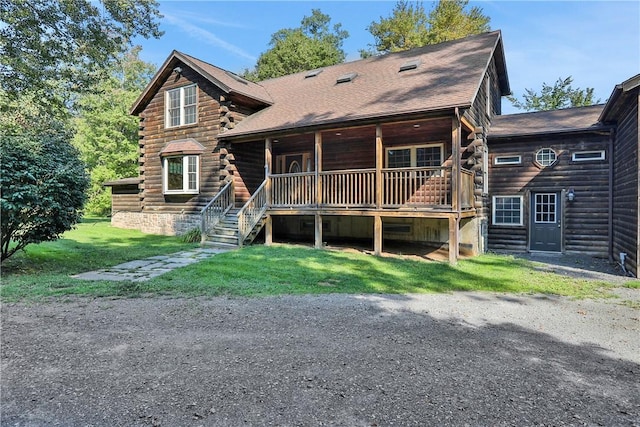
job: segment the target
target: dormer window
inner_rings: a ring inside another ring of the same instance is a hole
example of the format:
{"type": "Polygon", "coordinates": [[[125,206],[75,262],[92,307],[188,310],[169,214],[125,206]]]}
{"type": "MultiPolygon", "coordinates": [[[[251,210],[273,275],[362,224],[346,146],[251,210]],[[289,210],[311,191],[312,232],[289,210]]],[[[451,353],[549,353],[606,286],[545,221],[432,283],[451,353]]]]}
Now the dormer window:
{"type": "Polygon", "coordinates": [[[193,84],[188,86],[178,88],[166,91],[166,128],[195,124],[197,121],[197,85],[193,84]]]}

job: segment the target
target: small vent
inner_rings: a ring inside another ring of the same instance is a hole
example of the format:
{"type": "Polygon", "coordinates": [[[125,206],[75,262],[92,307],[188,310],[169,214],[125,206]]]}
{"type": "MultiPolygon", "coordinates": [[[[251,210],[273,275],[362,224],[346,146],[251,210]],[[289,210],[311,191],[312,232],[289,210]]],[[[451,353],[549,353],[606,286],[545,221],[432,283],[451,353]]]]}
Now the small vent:
{"type": "Polygon", "coordinates": [[[320,69],[317,69],[315,70],[310,71],[305,75],[305,79],[308,78],[316,77],[318,75],[324,70],[320,69]]]}
{"type": "Polygon", "coordinates": [[[415,60],[411,60],[404,63],[400,66],[399,72],[402,72],[415,69],[420,65],[421,65],[422,61],[419,59],[413,59],[415,60]]]}
{"type": "Polygon", "coordinates": [[[225,71],[228,76],[241,83],[248,85],[250,82],[247,80],[231,72],[227,71],[225,71]]]}
{"type": "Polygon", "coordinates": [[[339,84],[353,81],[356,78],[357,74],[358,73],[353,72],[351,73],[343,74],[337,78],[336,83],[339,84]]]}

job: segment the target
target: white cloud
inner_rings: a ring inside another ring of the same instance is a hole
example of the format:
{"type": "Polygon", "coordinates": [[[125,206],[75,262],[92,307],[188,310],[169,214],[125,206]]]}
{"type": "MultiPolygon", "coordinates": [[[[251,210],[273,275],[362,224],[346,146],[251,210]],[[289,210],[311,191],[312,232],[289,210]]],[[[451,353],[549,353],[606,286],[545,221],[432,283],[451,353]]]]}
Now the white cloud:
{"type": "Polygon", "coordinates": [[[166,22],[179,28],[190,36],[209,45],[223,49],[239,57],[247,59],[254,62],[258,59],[256,57],[246,52],[242,49],[218,37],[211,32],[184,20],[174,15],[164,13],[164,18],[166,22]]]}

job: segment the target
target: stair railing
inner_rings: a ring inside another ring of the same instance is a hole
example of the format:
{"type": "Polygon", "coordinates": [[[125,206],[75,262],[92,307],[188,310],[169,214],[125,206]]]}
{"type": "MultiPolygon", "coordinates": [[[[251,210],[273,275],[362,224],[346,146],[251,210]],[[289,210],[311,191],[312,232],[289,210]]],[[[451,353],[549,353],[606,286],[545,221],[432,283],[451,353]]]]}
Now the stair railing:
{"type": "Polygon", "coordinates": [[[228,211],[234,207],[235,201],[233,181],[229,181],[218,193],[201,211],[201,225],[202,239],[204,239],[208,233],[225,215],[228,211]]]}
{"type": "Polygon", "coordinates": [[[267,180],[265,180],[254,193],[237,214],[238,220],[239,237],[238,241],[240,246],[242,245],[253,229],[261,219],[267,209],[267,180]]]}

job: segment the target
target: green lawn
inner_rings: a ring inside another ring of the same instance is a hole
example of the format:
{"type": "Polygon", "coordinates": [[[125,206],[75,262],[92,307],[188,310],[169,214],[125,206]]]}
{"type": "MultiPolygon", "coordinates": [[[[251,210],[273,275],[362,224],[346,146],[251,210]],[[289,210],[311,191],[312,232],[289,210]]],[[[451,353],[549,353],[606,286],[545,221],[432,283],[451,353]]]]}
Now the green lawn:
{"type": "Polygon", "coordinates": [[[280,245],[269,247],[257,245],[219,255],[194,265],[176,270],[146,282],[88,282],[70,278],[72,274],[106,267],[130,260],[192,248],[197,245],[181,243],[176,237],[145,235],[136,231],[112,228],[105,219],[88,219],[57,241],[27,247],[26,252],[18,254],[3,263],[0,294],[5,301],[10,301],[69,295],[134,297],[142,295],[203,296],[227,295],[232,296],[257,296],[287,294],[350,293],[412,293],[466,291],[492,291],[514,293],[542,293],[582,297],[601,297],[609,295],[609,284],[566,277],[537,269],[534,263],[508,256],[489,254],[460,261],[455,268],[445,263],[412,260],[398,257],[376,257],[352,251],[318,250],[300,246],[280,245]]]}

